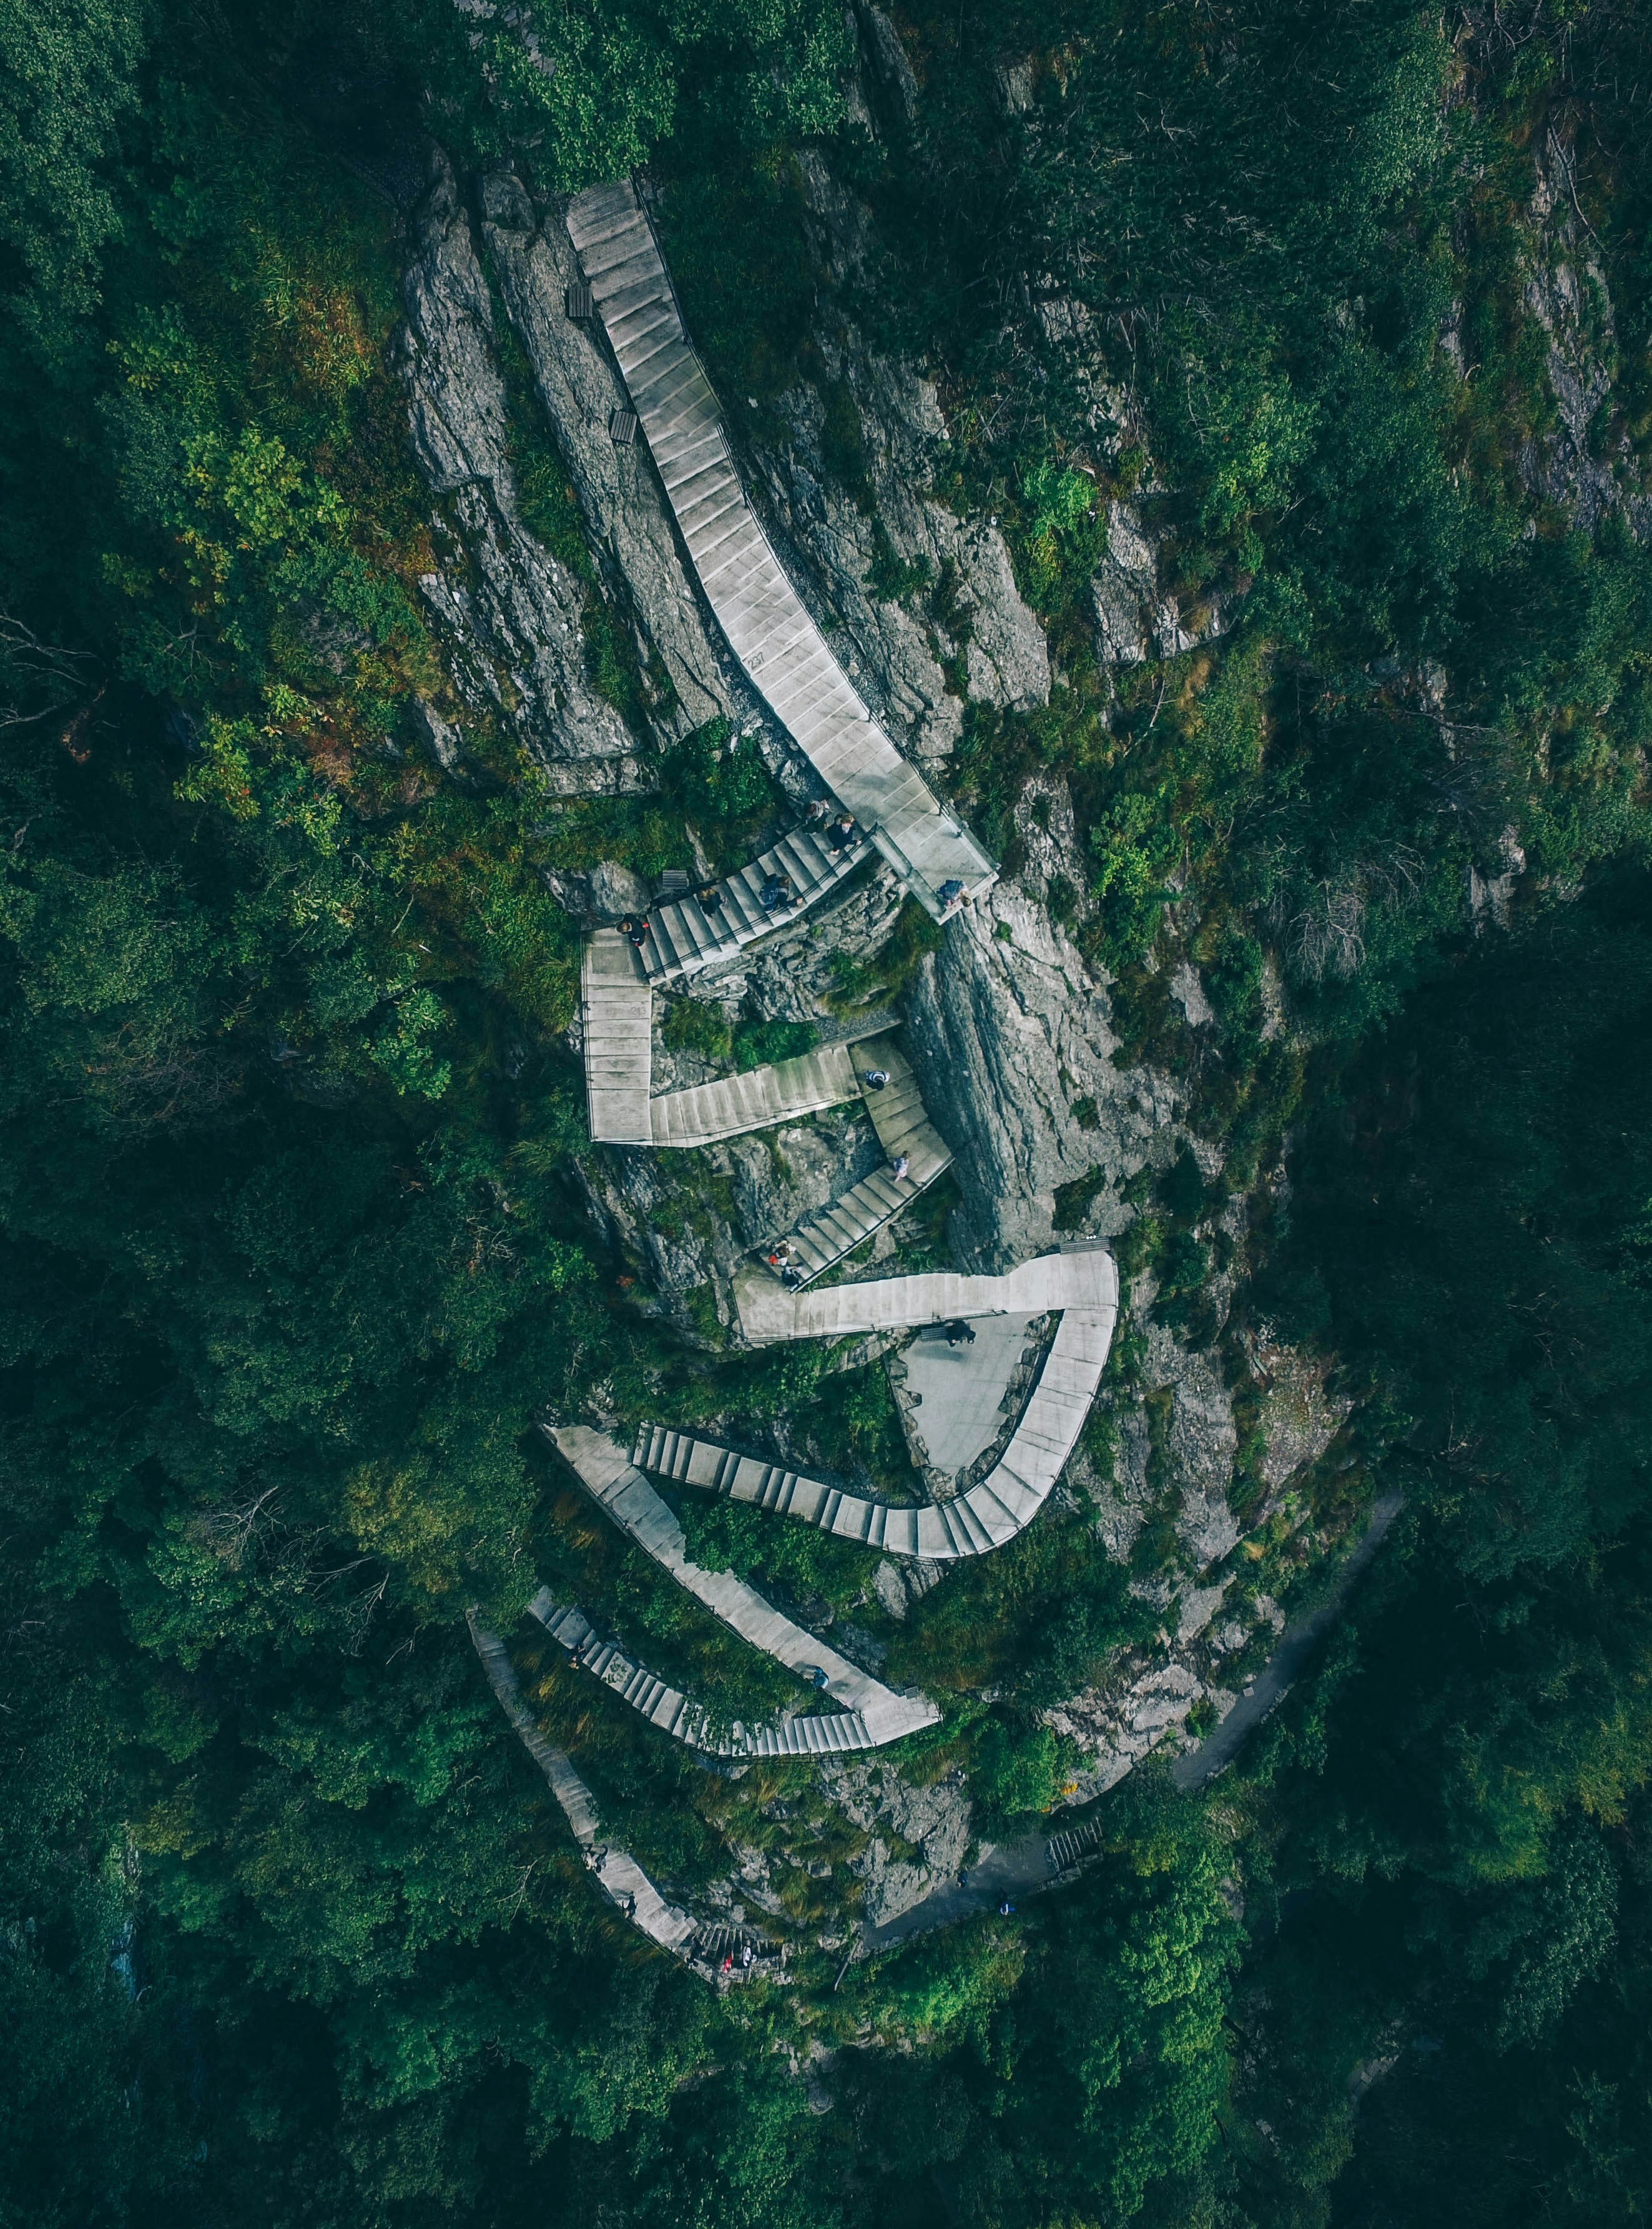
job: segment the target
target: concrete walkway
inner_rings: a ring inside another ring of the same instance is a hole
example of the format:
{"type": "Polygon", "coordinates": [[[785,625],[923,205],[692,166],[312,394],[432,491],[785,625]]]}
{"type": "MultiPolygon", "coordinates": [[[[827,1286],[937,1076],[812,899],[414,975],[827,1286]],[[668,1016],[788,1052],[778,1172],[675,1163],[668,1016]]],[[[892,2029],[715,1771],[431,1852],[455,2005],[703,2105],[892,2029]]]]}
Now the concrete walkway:
{"type": "Polygon", "coordinates": [[[832,1338],[994,1314],[1033,1314],[1072,1307],[1116,1314],[1117,1280],[1112,1256],[1096,1242],[1084,1242],[1034,1259],[999,1277],[935,1273],[905,1278],[862,1281],[791,1294],[772,1277],[752,1271],[736,1279],[735,1291],[743,1330],[753,1345],[794,1339],[832,1338]]]}
{"type": "Polygon", "coordinates": [[[693,1148],[793,1121],[858,1097],[857,1064],[850,1048],[839,1044],[655,1099],[649,1102],[653,1145],[662,1147],[693,1148]]]}
{"type": "Polygon", "coordinates": [[[600,1680],[663,1732],[697,1750],[721,1757],[756,1757],[839,1754],[877,1746],[857,1712],[786,1716],[769,1725],[748,1726],[736,1720],[726,1731],[718,1728],[705,1708],[652,1673],[610,1641],[603,1641],[576,1606],[559,1604],[544,1587],[528,1608],[581,1668],[600,1680]]]}
{"type": "Polygon", "coordinates": [[[924,1696],[897,1694],[779,1612],[731,1572],[710,1573],[689,1559],[680,1524],[646,1478],[611,1439],[584,1426],[542,1427],[589,1493],[628,1536],[686,1590],[742,1637],[860,1716],[871,1746],[882,1746],[939,1721],[940,1712],[924,1696]]]}
{"type": "Polygon", "coordinates": [[[718,903],[707,906],[694,894],[658,898],[649,909],[649,931],[640,952],[643,970],[651,983],[680,980],[730,957],[792,922],[817,901],[841,884],[872,849],[868,838],[858,832],[844,849],[835,851],[813,831],[800,827],[781,838],[774,847],[713,885],[718,903]],[[762,904],[762,891],[771,877],[788,879],[794,894],[789,904],[769,909],[762,904]]]}
{"type": "Polygon", "coordinates": [[[582,1005],[588,1128],[592,1140],[645,1146],[653,1142],[649,1102],[652,1067],[652,991],[644,979],[640,960],[627,937],[615,928],[597,929],[587,941],[582,971],[582,1005]]]}
{"type": "Polygon", "coordinates": [[[522,1696],[516,1674],[502,1640],[482,1627],[472,1610],[466,1613],[472,1640],[505,1716],[543,1772],[573,1832],[586,1862],[608,1900],[647,1936],[676,1956],[689,1956],[697,1932],[697,1924],[687,1913],[667,1902],[629,1853],[602,1844],[595,1800],[566,1756],[545,1739],[522,1696]]]}
{"type": "Polygon", "coordinates": [[[1029,1314],[981,1318],[972,1325],[973,1342],[949,1345],[942,1326],[924,1327],[903,1352],[904,1393],[917,1403],[912,1422],[932,1468],[955,1478],[997,1438],[1005,1423],[1005,1402],[1025,1354],[1030,1326],[1040,1319],[1029,1314]]]}
{"type": "Polygon", "coordinates": [[[890,1555],[945,1560],[992,1551],[1017,1537],[1042,1507],[1060,1475],[1090,1407],[1105,1363],[1113,1328],[1112,1313],[1074,1309],[1064,1314],[1035,1388],[1000,1461],[981,1482],[952,1500],[905,1508],[849,1493],[795,1472],[658,1426],[644,1425],[639,1432],[633,1461],[678,1482],[696,1486],[781,1513],[890,1555]]]}
{"type": "Polygon", "coordinates": [[[938,892],[955,881],[969,897],[989,888],[995,872],[987,854],[894,746],[829,650],[746,502],[715,395],[687,339],[676,297],[646,215],[629,180],[581,192],[568,208],[567,225],[702,588],[741,665],[833,793],[855,817],[919,901],[937,918],[948,910],[938,892]]]}

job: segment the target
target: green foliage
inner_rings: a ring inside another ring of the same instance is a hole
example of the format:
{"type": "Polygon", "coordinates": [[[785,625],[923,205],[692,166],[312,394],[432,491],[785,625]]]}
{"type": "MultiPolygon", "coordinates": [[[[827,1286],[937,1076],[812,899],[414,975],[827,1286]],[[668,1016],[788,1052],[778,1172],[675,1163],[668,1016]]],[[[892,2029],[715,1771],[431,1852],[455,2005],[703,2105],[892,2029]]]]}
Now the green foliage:
{"type": "Polygon", "coordinates": [[[733,1053],[737,1070],[742,1072],[777,1061],[797,1057],[814,1049],[819,1034],[812,1024],[776,1019],[751,1019],[740,1021],[733,1029],[733,1053]]]}
{"type": "Polygon", "coordinates": [[[693,998],[676,998],[665,1004],[661,1026],[663,1040],[671,1050],[693,1051],[712,1059],[724,1059],[730,1054],[733,1044],[733,1030],[721,1007],[693,998]]]}

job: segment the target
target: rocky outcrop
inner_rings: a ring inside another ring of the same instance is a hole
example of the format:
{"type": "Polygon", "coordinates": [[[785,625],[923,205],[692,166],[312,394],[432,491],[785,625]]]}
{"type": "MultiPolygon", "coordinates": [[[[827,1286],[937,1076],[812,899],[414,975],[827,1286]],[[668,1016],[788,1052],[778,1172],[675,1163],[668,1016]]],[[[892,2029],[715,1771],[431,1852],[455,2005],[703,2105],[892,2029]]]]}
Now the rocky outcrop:
{"type": "MultiPolygon", "coordinates": [[[[1550,433],[1527,440],[1520,453],[1520,471],[1530,491],[1563,507],[1578,527],[1591,531],[1613,512],[1621,512],[1638,540],[1652,536],[1652,498],[1644,486],[1628,433],[1613,422],[1614,371],[1618,352],[1614,308],[1604,274],[1577,201],[1572,151],[1552,124],[1537,151],[1532,215],[1535,246],[1525,282],[1525,304],[1547,337],[1546,369],[1559,421],[1550,433]]],[[[1442,347],[1452,356],[1451,333],[1442,333],[1442,347]]],[[[1453,359],[1461,362],[1460,338],[1453,359]]]]}
{"type": "MultiPolygon", "coordinates": [[[[433,529],[440,567],[420,581],[459,696],[469,715],[497,723],[516,736],[543,768],[550,788],[561,794],[619,793],[652,787],[652,777],[625,721],[586,678],[582,624],[588,593],[585,584],[536,542],[521,521],[508,461],[508,403],[492,348],[492,305],[460,191],[445,156],[432,156],[430,188],[413,218],[414,255],[403,279],[407,323],[399,342],[399,366],[408,390],[414,446],[427,485],[442,501],[433,529]]],[[[434,713],[433,748],[445,767],[456,771],[465,754],[465,712],[434,713]]]]}
{"type": "Polygon", "coordinates": [[[685,734],[717,715],[747,717],[759,710],[678,554],[676,535],[644,444],[617,446],[608,433],[613,413],[630,404],[595,321],[582,323],[567,316],[567,290],[582,276],[558,205],[540,212],[514,173],[496,170],[479,180],[483,235],[509,316],[533,371],[537,395],[577,495],[591,542],[629,607],[643,670],[663,674],[671,684],[650,709],[651,722],[665,737],[685,734]]]}
{"type": "Polygon", "coordinates": [[[869,1836],[865,1847],[849,1864],[863,1885],[865,1921],[874,1928],[900,1916],[938,1888],[956,1879],[973,1840],[972,1809],[959,1774],[924,1785],[909,1779],[891,1760],[861,1764],[828,1764],[821,1770],[822,1786],[850,1821],[869,1836]]]}
{"type": "Polygon", "coordinates": [[[1178,596],[1160,588],[1160,538],[1145,524],[1138,506],[1116,498],[1108,503],[1107,551],[1090,583],[1090,592],[1098,655],[1106,665],[1126,666],[1180,654],[1223,634],[1230,620],[1226,603],[1218,595],[1185,611],[1178,596]]]}
{"type": "MultiPolygon", "coordinates": [[[[1018,592],[1004,539],[988,519],[961,519],[934,493],[935,468],[950,442],[935,388],[917,367],[868,351],[845,314],[841,292],[864,275],[869,242],[868,214],[814,148],[799,157],[816,258],[826,289],[814,339],[821,379],[792,388],[776,405],[789,434],[783,450],[755,443],[742,461],[782,550],[849,672],[904,747],[919,758],[946,755],[959,738],[966,695],[1003,707],[1046,701],[1051,673],[1041,626],[1018,592]]],[[[910,78],[897,38],[877,10],[861,11],[862,47],[894,93],[893,112],[902,113],[910,78]]],[[[876,92],[875,106],[889,108],[885,91],[876,92]]]]}
{"type": "Polygon", "coordinates": [[[1059,874],[1077,895],[1084,886],[1072,838],[1071,806],[1063,782],[1046,779],[1022,797],[1016,822],[1031,857],[1022,877],[997,885],[987,903],[952,928],[940,951],[926,960],[909,1000],[908,1048],[932,1118],[954,1150],[963,1199],[956,1239],[972,1265],[1000,1270],[1045,1248],[1055,1239],[1056,1190],[1100,1174],[1102,1181],[1084,1227],[1089,1235],[1112,1236],[1127,1225],[1130,1211],[1116,1204],[1117,1188],[1154,1155],[1154,1139],[1175,1114],[1174,1088],[1162,1076],[1116,1069],[1104,989],[1041,900],[1059,874]]]}
{"type": "Polygon", "coordinates": [[[1532,437],[1520,453],[1520,474],[1530,491],[1565,507],[1576,525],[1589,531],[1619,510],[1641,543],[1652,534],[1652,498],[1644,491],[1628,433],[1612,428],[1612,374],[1618,348],[1611,295],[1581,220],[1572,170],[1572,151],[1550,124],[1537,155],[1531,214],[1537,242],[1525,280],[1525,304],[1547,335],[1547,374],[1559,422],[1546,437],[1532,437]]]}

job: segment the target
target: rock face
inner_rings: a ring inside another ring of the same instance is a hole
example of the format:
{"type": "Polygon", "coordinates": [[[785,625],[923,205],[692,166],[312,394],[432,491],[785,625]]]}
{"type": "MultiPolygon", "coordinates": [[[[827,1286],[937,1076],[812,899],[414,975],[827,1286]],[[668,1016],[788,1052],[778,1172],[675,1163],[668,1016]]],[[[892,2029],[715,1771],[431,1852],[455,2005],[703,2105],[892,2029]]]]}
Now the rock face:
{"type": "Polygon", "coordinates": [[[1180,654],[1222,634],[1228,625],[1228,611],[1219,597],[1184,613],[1176,595],[1160,589],[1158,539],[1144,523],[1136,505],[1115,498],[1109,503],[1106,553],[1090,585],[1098,653],[1104,663],[1121,667],[1180,654]]]}
{"type": "Polygon", "coordinates": [[[888,1923],[918,1904],[936,1887],[957,1878],[973,1839],[971,1806],[958,1780],[951,1776],[928,1786],[912,1783],[889,1761],[853,1764],[826,1764],[821,1768],[822,1786],[847,1817],[870,1835],[865,1849],[850,1863],[863,1885],[865,1919],[874,1927],[888,1923]]]}
{"type": "Polygon", "coordinates": [[[745,717],[759,709],[678,555],[676,533],[644,444],[616,446],[608,432],[613,412],[628,401],[594,322],[578,323],[566,315],[567,290],[582,274],[557,203],[540,211],[513,173],[495,170],[479,180],[483,237],[496,270],[505,308],[534,373],[538,395],[575,490],[594,547],[601,553],[611,585],[620,587],[627,601],[645,673],[654,661],[671,685],[650,710],[652,724],[666,737],[683,735],[719,714],[745,717]]]}
{"type": "MultiPolygon", "coordinates": [[[[779,399],[789,437],[783,452],[755,445],[742,461],[800,589],[833,633],[838,655],[903,745],[919,758],[946,755],[961,730],[964,693],[999,706],[1045,703],[1051,680],[1043,630],[1016,589],[1006,548],[995,526],[984,519],[961,520],[934,495],[935,468],[949,440],[934,386],[915,366],[871,353],[845,319],[842,300],[832,301],[813,337],[825,375],[820,385],[800,383],[779,399]]],[[[819,266],[832,289],[859,273],[866,250],[867,215],[813,149],[799,162],[819,266]]],[[[875,63],[896,70],[897,113],[904,56],[885,18],[870,8],[862,12],[862,36],[875,63]]]]}
{"type": "MultiPolygon", "coordinates": [[[[1525,302],[1548,337],[1547,371],[1559,421],[1552,434],[1527,440],[1519,459],[1521,474],[1531,491],[1565,507],[1578,527],[1591,531],[1613,512],[1621,511],[1638,540],[1652,536],[1652,498],[1642,485],[1629,434],[1610,433],[1613,380],[1609,360],[1617,354],[1615,312],[1604,276],[1583,231],[1571,182],[1572,154],[1551,125],[1537,152],[1532,216],[1536,245],[1526,277],[1525,302]]],[[[1451,355],[1451,336],[1442,335],[1442,346],[1451,355]]]]}
{"type": "MultiPolygon", "coordinates": [[[[434,153],[429,190],[413,217],[415,252],[402,286],[408,321],[400,342],[400,368],[408,389],[414,445],[427,482],[441,501],[434,531],[442,568],[422,577],[421,586],[448,652],[449,669],[460,697],[472,716],[491,716],[526,745],[557,793],[620,793],[653,787],[638,743],[617,710],[594,690],[586,676],[582,624],[588,593],[584,584],[533,540],[519,517],[507,456],[509,429],[505,392],[493,354],[493,309],[458,187],[446,157],[434,153]]],[[[464,723],[437,715],[436,755],[451,768],[463,759],[464,723]]]]}
{"type": "Polygon", "coordinates": [[[1029,861],[1020,877],[997,885],[986,905],[953,928],[938,953],[926,960],[909,1001],[908,1047],[931,1116],[955,1152],[963,1204],[955,1239],[974,1266],[998,1271],[1047,1247],[1055,1237],[1056,1188],[1103,1172],[1104,1188],[1085,1224],[1091,1235],[1111,1236],[1126,1226],[1129,1213],[1105,1198],[1152,1157],[1155,1135],[1173,1117],[1175,1099],[1169,1080],[1146,1070],[1122,1072],[1114,1066],[1105,991],[1041,901],[1058,875],[1077,891],[1086,879],[1073,842],[1071,805],[1064,783],[1047,777],[1023,795],[1016,816],[1029,861]]]}

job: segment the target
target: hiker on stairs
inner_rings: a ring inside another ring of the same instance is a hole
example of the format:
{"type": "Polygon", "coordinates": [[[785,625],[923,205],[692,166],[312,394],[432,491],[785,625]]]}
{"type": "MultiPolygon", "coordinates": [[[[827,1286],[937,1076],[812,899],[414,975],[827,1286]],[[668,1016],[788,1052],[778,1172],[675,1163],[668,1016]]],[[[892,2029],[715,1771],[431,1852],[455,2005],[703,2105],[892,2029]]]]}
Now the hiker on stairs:
{"type": "Polygon", "coordinates": [[[908,1176],[910,1170],[910,1157],[903,1152],[896,1154],[890,1162],[890,1174],[894,1180],[900,1181],[908,1176]]]}
{"type": "Polygon", "coordinates": [[[853,838],[856,824],[853,816],[845,811],[834,822],[827,839],[830,847],[834,853],[840,853],[848,848],[853,838]]]}
{"type": "Polygon", "coordinates": [[[766,877],[759,890],[759,903],[766,912],[789,909],[795,902],[795,891],[787,875],[772,873],[766,877]]]}
{"type": "Polygon", "coordinates": [[[870,1089],[881,1089],[886,1087],[890,1081],[890,1071],[878,1068],[871,1068],[864,1071],[864,1082],[870,1089]]]}

